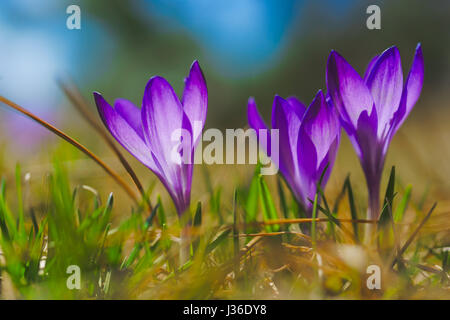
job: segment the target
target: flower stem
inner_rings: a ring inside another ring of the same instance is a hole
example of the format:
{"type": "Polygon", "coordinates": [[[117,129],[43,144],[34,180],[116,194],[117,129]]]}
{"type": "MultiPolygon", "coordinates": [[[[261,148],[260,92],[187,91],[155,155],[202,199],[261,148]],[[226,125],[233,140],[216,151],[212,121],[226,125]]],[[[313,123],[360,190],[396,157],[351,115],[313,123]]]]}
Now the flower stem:
{"type": "Polygon", "coordinates": [[[380,212],[379,213],[380,209],[379,203],[380,205],[379,198],[379,183],[377,186],[373,186],[372,191],[371,189],[369,193],[368,206],[368,214],[367,218],[371,220],[375,220],[378,219],[380,212]]]}
{"type": "MultiPolygon", "coordinates": [[[[379,216],[380,212],[380,202],[379,198],[380,190],[380,178],[375,179],[367,179],[367,183],[369,192],[368,199],[368,204],[367,219],[372,220],[377,220],[379,216]]],[[[366,224],[365,229],[364,243],[368,245],[371,244],[375,234],[376,228],[376,224],[366,224]]]]}
{"type": "Polygon", "coordinates": [[[190,231],[191,224],[188,222],[182,227],[180,237],[180,243],[179,264],[180,269],[185,263],[189,261],[191,254],[190,254],[191,234],[190,236],[191,229],[190,231]]]}

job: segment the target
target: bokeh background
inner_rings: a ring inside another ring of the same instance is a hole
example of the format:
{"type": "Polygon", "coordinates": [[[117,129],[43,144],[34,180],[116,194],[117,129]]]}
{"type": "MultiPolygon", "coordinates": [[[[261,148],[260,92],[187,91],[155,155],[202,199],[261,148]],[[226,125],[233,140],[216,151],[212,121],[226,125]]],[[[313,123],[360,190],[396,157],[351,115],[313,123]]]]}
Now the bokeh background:
{"type": "MultiPolygon", "coordinates": [[[[369,1],[359,0],[184,0],[98,0],[94,1],[70,0],[1,0],[0,6],[0,93],[69,133],[101,156],[121,173],[125,174],[103,142],[75,111],[56,83],[58,77],[72,79],[95,111],[91,92],[99,91],[110,101],[122,96],[140,105],[145,84],[152,75],[160,75],[166,78],[181,97],[184,79],[193,60],[198,59],[206,77],[209,90],[209,107],[206,127],[237,128],[246,126],[246,104],[249,96],[254,96],[262,113],[268,121],[274,95],[295,95],[308,105],[319,88],[324,90],[326,60],[331,49],[338,50],[361,74],[373,56],[393,44],[400,48],[405,76],[409,69],[416,44],[422,42],[425,59],[425,82],[421,98],[408,120],[393,141],[386,167],[396,164],[401,183],[415,185],[415,196],[420,197],[427,189],[445,200],[450,190],[450,109],[450,0],[420,0],[369,1]],[[366,7],[375,3],[381,7],[381,30],[368,30],[366,26],[366,7]],[[66,25],[66,9],[72,3],[81,7],[81,30],[67,30],[66,25]]],[[[50,162],[61,143],[47,131],[2,105],[0,109],[0,139],[2,172],[6,172],[18,161],[38,180],[50,166],[50,162]]],[[[354,176],[357,185],[364,186],[358,162],[348,142],[344,139],[329,188],[336,191],[348,173],[354,176]]],[[[79,162],[72,170],[75,178],[104,190],[114,187],[100,183],[106,178],[102,171],[77,151],[64,147],[66,156],[79,162]]],[[[226,165],[214,174],[215,184],[228,183],[226,165]]],[[[143,180],[147,185],[154,177],[135,161],[131,160],[134,167],[143,172],[143,180]]],[[[251,166],[236,169],[252,174],[251,166]]],[[[194,197],[201,198],[202,189],[194,192],[194,197]]]]}

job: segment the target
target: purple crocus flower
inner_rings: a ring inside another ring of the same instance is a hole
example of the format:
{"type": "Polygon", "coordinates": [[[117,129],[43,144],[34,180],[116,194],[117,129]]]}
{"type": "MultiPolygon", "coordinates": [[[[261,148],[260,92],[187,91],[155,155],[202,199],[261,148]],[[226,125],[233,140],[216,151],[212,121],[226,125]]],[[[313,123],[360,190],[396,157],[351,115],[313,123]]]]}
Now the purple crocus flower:
{"type": "Polygon", "coordinates": [[[363,79],[346,60],[335,51],[330,52],[327,67],[327,86],[329,94],[340,115],[340,120],[350,139],[358,156],[365,175],[369,194],[369,207],[368,218],[377,219],[379,215],[379,198],[380,182],[386,154],[391,140],[408,115],[418,99],[422,88],[424,72],[424,64],[420,43],[417,47],[411,69],[405,83],[403,83],[403,75],[400,55],[398,50],[395,46],[374,57],[370,62],[363,79]]]}
{"type": "Polygon", "coordinates": [[[312,215],[312,205],[310,200],[314,199],[319,179],[327,164],[329,166],[323,178],[321,187],[324,188],[330,175],[336,156],[340,140],[340,126],[337,114],[329,99],[325,97],[321,89],[308,108],[296,98],[291,97],[286,100],[275,95],[272,112],[272,129],[279,129],[279,157],[271,153],[276,150],[271,144],[271,140],[262,138],[261,135],[268,129],[257,109],[254,99],[250,98],[248,102],[248,119],[250,127],[256,130],[257,136],[261,146],[266,149],[266,152],[277,165],[297,200],[302,206],[308,216],[312,215]],[[268,141],[262,144],[261,141],[268,141]]]}
{"type": "Polygon", "coordinates": [[[174,202],[179,215],[183,214],[189,206],[192,181],[194,150],[201,135],[205,122],[207,110],[207,86],[202,72],[198,62],[194,61],[191,67],[189,76],[185,80],[185,87],[181,103],[170,84],[164,78],[157,76],[151,78],[146,86],[141,110],[129,101],[124,99],[117,99],[114,104],[114,109],[100,94],[95,92],[94,96],[99,113],[105,125],[116,140],[135,157],[157,175],[169,193],[174,202]],[[174,158],[174,150],[179,153],[179,161],[174,158]],[[177,134],[177,132],[188,133],[187,135],[177,134]],[[178,140],[173,138],[178,135],[178,140]]]}

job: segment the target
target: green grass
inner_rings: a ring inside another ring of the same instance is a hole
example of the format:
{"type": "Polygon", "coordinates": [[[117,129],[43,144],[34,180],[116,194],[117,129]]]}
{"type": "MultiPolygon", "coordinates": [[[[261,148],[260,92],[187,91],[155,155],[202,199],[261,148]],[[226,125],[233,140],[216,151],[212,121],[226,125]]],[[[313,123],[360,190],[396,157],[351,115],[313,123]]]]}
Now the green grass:
{"type": "MultiPolygon", "coordinates": [[[[3,298],[49,299],[129,299],[296,298],[345,298],[349,299],[372,298],[448,298],[448,250],[448,222],[427,231],[423,218],[434,217],[432,212],[421,211],[411,197],[412,189],[409,185],[401,194],[395,196],[395,175],[391,173],[382,218],[378,225],[377,244],[364,245],[360,241],[364,228],[356,212],[354,198],[360,196],[352,189],[349,177],[343,184],[343,193],[337,197],[332,210],[324,192],[318,187],[321,203],[314,199],[314,213],[319,219],[312,221],[310,235],[303,234],[299,226],[303,221],[289,191],[279,179],[262,178],[256,171],[253,178],[238,185],[229,200],[221,192],[221,187],[210,187],[206,203],[199,202],[192,206],[191,227],[191,258],[181,266],[179,262],[179,236],[182,224],[174,214],[172,204],[158,196],[156,204],[150,212],[144,200],[139,206],[132,203],[129,212],[115,212],[116,198],[112,193],[103,195],[91,187],[70,184],[66,163],[55,159],[51,173],[45,181],[39,205],[29,206],[24,200],[24,178],[19,165],[15,171],[15,181],[1,179],[0,200],[1,294],[3,298]],[[368,264],[378,264],[383,271],[382,290],[367,290],[365,283],[367,276],[365,269],[368,264]],[[81,271],[81,290],[70,290],[67,286],[67,267],[77,265],[81,271]]],[[[441,214],[434,218],[449,218],[441,214]]],[[[429,210],[430,206],[426,204],[423,210],[429,210]]]]}
{"type": "Polygon", "coordinates": [[[305,214],[280,176],[261,176],[257,165],[252,175],[248,176],[249,166],[243,170],[228,166],[224,171],[217,167],[196,166],[191,211],[180,218],[176,215],[174,206],[155,177],[148,184],[142,183],[141,172],[137,173],[101,126],[94,125],[96,120],[82,102],[74,102],[77,107],[107,145],[111,148],[124,172],[120,174],[76,140],[7,99],[2,98],[7,105],[37,122],[69,143],[56,151],[51,169],[46,169],[33,179],[17,165],[11,170],[5,163],[6,153],[0,158],[3,171],[0,183],[0,299],[311,299],[381,299],[450,298],[449,283],[450,212],[443,203],[443,209],[433,201],[434,194],[427,185],[423,194],[416,194],[411,184],[403,188],[393,166],[388,179],[380,219],[376,221],[364,220],[366,209],[364,203],[365,191],[348,174],[335,193],[322,190],[319,182],[314,199],[310,199],[313,206],[313,219],[305,218],[305,214]],[[77,149],[104,170],[102,175],[94,177],[77,174],[87,166],[77,164],[77,149]],[[366,284],[368,265],[377,264],[381,270],[381,290],[369,290],[366,284]],[[79,268],[80,289],[72,289],[75,274],[67,271],[74,266],[79,268]],[[188,247],[180,239],[181,232],[187,232],[188,247]],[[136,195],[125,175],[134,183],[140,196],[136,195]],[[221,175],[227,178],[215,181],[221,175]],[[203,174],[203,184],[198,180],[203,174]]]}

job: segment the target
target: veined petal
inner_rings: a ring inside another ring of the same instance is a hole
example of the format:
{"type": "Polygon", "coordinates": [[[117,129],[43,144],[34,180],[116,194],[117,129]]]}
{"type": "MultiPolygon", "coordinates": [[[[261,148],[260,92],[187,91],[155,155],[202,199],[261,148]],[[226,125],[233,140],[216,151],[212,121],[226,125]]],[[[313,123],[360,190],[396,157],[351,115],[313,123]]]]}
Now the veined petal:
{"type": "Polygon", "coordinates": [[[248,100],[247,112],[248,122],[250,127],[255,130],[259,143],[266,153],[269,157],[271,153],[270,143],[271,143],[270,135],[270,131],[267,127],[257,108],[257,106],[254,98],[250,97],[248,100]],[[266,137],[261,140],[261,133],[266,132],[266,137]],[[259,131],[264,129],[265,131],[259,131]]]}
{"type": "Polygon", "coordinates": [[[254,98],[250,97],[248,100],[247,113],[248,118],[249,126],[258,132],[258,131],[262,129],[266,130],[268,129],[266,125],[257,108],[257,106],[254,98]]]}
{"type": "Polygon", "coordinates": [[[317,172],[319,176],[316,178],[320,180],[320,176],[325,169],[326,166],[328,165],[327,171],[326,171],[322,180],[321,188],[325,188],[326,185],[329,178],[331,174],[332,168],[333,168],[340,142],[340,135],[337,135],[330,145],[329,149],[325,156],[324,157],[321,162],[319,162],[318,168],[317,172]]]}
{"type": "Polygon", "coordinates": [[[370,90],[376,107],[378,120],[378,135],[381,139],[385,137],[391,125],[391,119],[399,107],[403,89],[403,77],[400,54],[396,47],[391,47],[382,53],[375,63],[368,76],[366,81],[366,85],[370,90]]]}
{"type": "Polygon", "coordinates": [[[142,125],[141,110],[135,105],[131,101],[121,98],[115,100],[114,107],[115,111],[138,133],[141,138],[145,141],[142,125]]]}
{"type": "Polygon", "coordinates": [[[372,69],[374,66],[379,57],[379,55],[377,55],[373,57],[369,63],[366,69],[366,71],[364,75],[364,82],[366,82],[366,81],[372,70],[372,69]]]}
{"type": "Polygon", "coordinates": [[[316,149],[317,164],[320,164],[327,154],[331,146],[340,134],[340,127],[337,115],[335,111],[330,104],[328,104],[322,91],[320,89],[316,96],[304,115],[300,130],[300,135],[305,135],[309,136],[316,149]]]}
{"type": "Polygon", "coordinates": [[[285,175],[296,175],[297,171],[297,167],[294,160],[297,158],[297,143],[299,130],[301,122],[297,114],[286,100],[278,96],[275,95],[272,113],[272,129],[279,129],[279,153],[280,171],[285,175]]]}
{"type": "MultiPolygon", "coordinates": [[[[190,140],[186,141],[181,141],[181,145],[184,149],[184,151],[189,152],[189,154],[182,154],[183,161],[181,166],[182,174],[182,179],[184,195],[185,200],[183,202],[189,204],[190,196],[192,181],[193,170],[194,158],[194,149],[192,148],[193,144],[193,137],[191,133],[187,138],[190,140]]],[[[183,112],[183,121],[182,126],[185,132],[192,132],[191,122],[187,115],[183,112]]]]}
{"type": "Polygon", "coordinates": [[[303,117],[307,108],[302,102],[295,97],[293,96],[291,96],[286,99],[297,114],[299,119],[303,119],[303,117]]]}
{"type": "Polygon", "coordinates": [[[405,86],[407,91],[406,98],[406,116],[408,115],[417,101],[420,95],[422,89],[424,77],[424,63],[422,50],[420,42],[417,46],[413,62],[409,73],[407,79],[405,86]]]}
{"type": "Polygon", "coordinates": [[[316,185],[318,178],[317,168],[318,164],[317,159],[317,154],[316,147],[310,136],[305,132],[301,132],[298,139],[297,147],[297,159],[299,170],[299,176],[300,178],[298,184],[300,184],[301,192],[303,199],[303,204],[306,208],[310,208],[310,203],[309,199],[313,200],[315,195],[316,185]]]}
{"type": "Polygon", "coordinates": [[[185,87],[182,100],[183,109],[190,121],[194,131],[194,145],[196,145],[200,136],[206,120],[208,97],[206,82],[202,71],[197,60],[192,63],[189,76],[185,80],[185,87]],[[195,124],[197,120],[200,124],[200,126],[195,124]]]}
{"type": "MultiPolygon", "coordinates": [[[[152,77],[146,87],[143,100],[142,115],[144,134],[147,143],[160,164],[162,171],[170,186],[178,192],[183,190],[183,174],[181,166],[174,157],[174,150],[176,153],[180,141],[173,138],[180,138],[177,134],[186,130],[185,127],[184,113],[180,102],[169,83],[163,77],[152,77]]],[[[188,134],[192,135],[192,132],[188,130],[188,134]]]]}
{"type": "Polygon", "coordinates": [[[141,111],[144,133],[147,142],[157,158],[162,162],[166,164],[172,163],[171,154],[173,148],[177,145],[177,141],[172,141],[172,135],[178,130],[182,129],[183,111],[181,104],[170,84],[162,77],[157,76],[150,79],[146,87],[143,100],[143,106],[141,111]]]}
{"type": "Polygon", "coordinates": [[[101,94],[94,92],[94,97],[98,111],[103,122],[115,139],[129,152],[141,162],[157,174],[160,174],[156,164],[153,159],[151,151],[148,147],[145,142],[130,124],[115,110],[111,107],[107,101],[103,98],[101,94]]]}
{"type": "Polygon", "coordinates": [[[304,205],[310,209],[310,203],[309,199],[313,200],[316,192],[316,185],[327,163],[329,166],[322,182],[322,187],[324,187],[330,175],[335,159],[340,139],[340,126],[338,116],[332,105],[328,103],[322,91],[320,89],[313,101],[306,111],[299,131],[299,136],[297,148],[297,153],[300,176],[302,181],[302,192],[304,195],[304,205]]]}
{"type": "Polygon", "coordinates": [[[360,76],[346,60],[335,51],[332,51],[328,59],[326,79],[328,92],[344,123],[344,127],[348,131],[349,128],[356,128],[360,114],[365,111],[370,112],[372,109],[374,103],[369,90],[360,76]]]}
{"type": "Polygon", "coordinates": [[[288,126],[289,141],[291,146],[292,151],[292,155],[294,162],[297,157],[297,149],[296,147],[299,135],[299,132],[303,117],[304,117],[304,112],[302,112],[302,103],[299,101],[294,102],[294,106],[289,100],[285,100],[280,102],[282,107],[283,107],[286,118],[287,118],[288,126]],[[288,104],[285,103],[288,102],[288,104]]]}
{"type": "MultiPolygon", "coordinates": [[[[179,215],[183,214],[185,210],[189,207],[192,182],[194,154],[192,148],[192,137],[190,134],[188,142],[182,139],[179,147],[182,164],[172,163],[169,167],[169,169],[165,168],[166,176],[162,180],[173,200],[179,215]],[[185,155],[180,151],[182,150],[190,153],[185,155]]],[[[190,120],[184,112],[183,114],[183,120],[182,128],[188,132],[192,131],[190,120]]]]}
{"type": "Polygon", "coordinates": [[[373,176],[381,173],[378,168],[383,159],[381,158],[381,151],[384,145],[383,142],[378,141],[377,134],[378,120],[376,110],[374,107],[370,115],[365,110],[361,115],[358,121],[358,124],[356,132],[356,141],[358,145],[355,149],[359,157],[366,176],[373,176]]]}
{"type": "Polygon", "coordinates": [[[413,107],[419,98],[422,89],[424,77],[424,63],[422,50],[420,42],[416,48],[414,59],[409,73],[403,90],[402,99],[399,109],[394,119],[395,123],[395,131],[399,128],[411,111],[413,107]]]}

